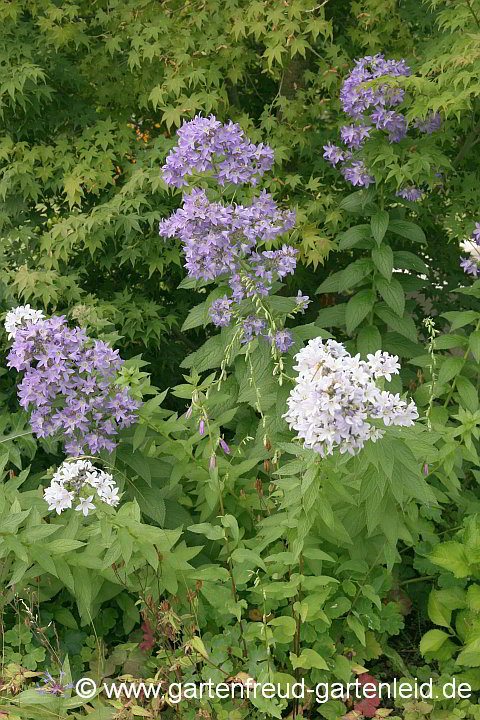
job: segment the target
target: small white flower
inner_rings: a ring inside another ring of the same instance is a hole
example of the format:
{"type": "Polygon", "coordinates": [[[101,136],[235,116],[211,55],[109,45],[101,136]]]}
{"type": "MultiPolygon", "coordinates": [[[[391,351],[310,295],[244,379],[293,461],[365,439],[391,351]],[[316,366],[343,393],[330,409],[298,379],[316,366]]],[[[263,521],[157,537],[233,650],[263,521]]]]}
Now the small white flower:
{"type": "Polygon", "coordinates": [[[72,507],[72,502],[74,498],[74,493],[68,491],[64,488],[60,486],[56,486],[48,495],[46,490],[44,494],[44,498],[47,502],[49,506],[49,510],[56,510],[57,514],[60,514],[64,510],[72,507]]]}
{"type": "Polygon", "coordinates": [[[119,490],[116,486],[115,488],[109,487],[104,487],[99,490],[99,495],[104,502],[112,506],[116,506],[120,501],[118,494],[119,490]]]}
{"type": "Polygon", "coordinates": [[[93,495],[86,498],[80,498],[79,503],[75,509],[75,510],[79,512],[83,512],[84,516],[87,517],[89,509],[95,509],[96,506],[92,503],[93,495]]]}
{"type": "Polygon", "coordinates": [[[408,404],[397,396],[376,387],[376,378],[384,377],[389,381],[400,369],[398,357],[379,351],[368,356],[367,362],[361,360],[359,355],[352,357],[340,343],[330,340],[324,344],[321,338],[314,338],[295,357],[297,363],[293,368],[298,371],[297,382],[287,401],[288,411],[283,416],[304,442],[304,447],[312,449],[323,456],[331,454],[338,447],[341,453],[356,454],[370,438],[374,442],[384,435],[383,431],[376,429],[368,422],[368,418],[382,419],[385,425],[412,425],[419,416],[413,400],[408,404]]]}
{"type": "Polygon", "coordinates": [[[78,499],[79,505],[74,509],[88,516],[88,510],[97,508],[92,502],[95,497],[101,501],[112,506],[117,506],[120,500],[118,496],[119,491],[111,475],[98,469],[89,460],[77,460],[75,461],[65,461],[57,470],[53,476],[51,484],[44,492],[44,498],[49,505],[50,510],[55,509],[59,515],[64,510],[72,507],[72,501],[78,499]],[[79,497],[80,490],[87,485],[94,489],[95,493],[86,498],[79,497]]]}
{"type": "Polygon", "coordinates": [[[36,323],[45,317],[42,311],[32,309],[29,304],[23,306],[19,306],[8,312],[5,319],[4,326],[9,340],[15,338],[18,328],[27,323],[28,322],[36,323]]]}

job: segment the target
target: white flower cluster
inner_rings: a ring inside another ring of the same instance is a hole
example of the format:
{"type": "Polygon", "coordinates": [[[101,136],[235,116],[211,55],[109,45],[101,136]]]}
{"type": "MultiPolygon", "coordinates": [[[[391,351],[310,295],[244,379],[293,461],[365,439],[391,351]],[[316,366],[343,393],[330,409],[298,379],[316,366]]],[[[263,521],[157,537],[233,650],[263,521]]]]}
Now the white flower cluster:
{"type": "Polygon", "coordinates": [[[298,432],[297,437],[304,440],[304,447],[312,449],[323,457],[332,453],[335,448],[353,455],[359,452],[367,440],[375,441],[384,435],[384,431],[376,428],[369,423],[367,419],[382,419],[385,425],[395,425],[412,426],[419,415],[413,400],[408,404],[392,393],[380,390],[376,385],[376,379],[383,377],[390,381],[392,374],[397,374],[400,368],[397,357],[381,351],[367,355],[368,361],[361,361],[359,355],[352,357],[341,343],[329,340],[324,344],[321,338],[315,338],[295,356],[298,364],[294,368],[298,373],[297,382],[287,401],[288,411],[283,415],[290,427],[298,432]]]}
{"type": "Polygon", "coordinates": [[[8,335],[9,340],[15,338],[18,328],[27,322],[31,322],[35,323],[45,318],[43,311],[32,309],[29,304],[23,306],[19,306],[8,312],[5,319],[4,325],[8,335]]]}
{"type": "Polygon", "coordinates": [[[115,507],[120,501],[118,488],[113,480],[113,476],[100,470],[87,460],[79,460],[73,462],[65,461],[53,476],[50,486],[44,490],[44,498],[49,506],[49,510],[56,510],[57,514],[71,507],[73,502],[78,500],[78,504],[75,510],[81,512],[87,517],[89,510],[94,510],[97,506],[92,502],[95,494],[98,500],[115,507]],[[84,490],[84,496],[79,495],[86,486],[95,492],[88,496],[84,490]]]}

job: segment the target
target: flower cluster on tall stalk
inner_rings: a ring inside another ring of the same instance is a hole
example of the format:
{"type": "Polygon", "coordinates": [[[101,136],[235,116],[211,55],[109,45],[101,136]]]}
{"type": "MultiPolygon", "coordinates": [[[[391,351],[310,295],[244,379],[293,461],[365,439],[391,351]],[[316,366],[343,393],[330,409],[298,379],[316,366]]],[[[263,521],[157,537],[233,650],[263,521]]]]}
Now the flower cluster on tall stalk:
{"type": "Polygon", "coordinates": [[[419,415],[413,400],[408,404],[397,395],[378,388],[376,382],[380,377],[390,381],[392,374],[398,374],[400,367],[397,357],[381,351],[367,355],[367,361],[360,360],[360,355],[352,357],[341,343],[331,340],[324,343],[321,338],[314,338],[295,357],[297,364],[293,367],[298,373],[296,383],[287,400],[288,410],[283,416],[291,428],[297,432],[297,437],[304,440],[304,447],[312,449],[323,457],[332,453],[337,447],[341,454],[347,452],[353,455],[359,452],[368,440],[376,441],[384,435],[384,431],[373,424],[368,420],[381,420],[386,425],[412,426],[419,415]]]}
{"type": "MultiPolygon", "coordinates": [[[[383,78],[395,78],[411,75],[411,70],[404,59],[398,60],[386,60],[381,53],[374,56],[366,56],[355,61],[355,66],[344,82],[340,95],[344,111],[354,123],[342,127],[340,133],[345,149],[330,143],[324,146],[324,157],[334,166],[340,165],[340,171],[346,180],[355,186],[367,187],[375,182],[375,178],[361,157],[361,150],[368,138],[372,137],[375,131],[386,134],[390,143],[399,143],[406,137],[409,130],[407,119],[397,108],[404,102],[405,91],[388,83],[376,83],[373,87],[371,82],[383,78]]],[[[421,133],[429,134],[441,128],[443,122],[439,113],[430,115],[426,120],[416,119],[411,127],[421,133]]],[[[412,186],[406,186],[397,191],[397,196],[412,201],[417,201],[422,197],[423,189],[412,186]]]]}
{"type": "MultiPolygon", "coordinates": [[[[159,234],[165,238],[177,238],[181,240],[185,255],[185,266],[189,277],[207,282],[226,277],[231,293],[214,301],[208,310],[212,323],[222,328],[234,323],[241,328],[241,342],[248,343],[255,336],[264,336],[280,352],[285,352],[293,342],[290,331],[280,328],[271,328],[268,313],[261,311],[262,304],[257,302],[254,314],[241,302],[246,299],[260,300],[270,294],[274,283],[295,271],[298,251],[286,243],[278,250],[261,249],[264,245],[291,230],[295,224],[295,211],[280,209],[272,197],[264,190],[247,205],[231,204],[209,200],[207,191],[203,188],[189,187],[187,178],[193,178],[200,173],[205,173],[221,186],[227,183],[234,185],[257,185],[258,179],[274,164],[274,150],[265,145],[255,145],[248,140],[239,126],[231,122],[222,124],[212,116],[205,118],[198,116],[193,120],[184,124],[178,133],[178,143],[169,154],[162,169],[163,178],[167,185],[188,188],[181,207],[159,225],[159,234]]],[[[303,311],[308,303],[308,296],[300,296],[296,309],[303,311]]]]}
{"type": "Polygon", "coordinates": [[[8,367],[24,373],[18,387],[18,396],[21,407],[31,411],[30,422],[34,435],[41,438],[52,436],[63,436],[65,452],[69,455],[78,456],[89,452],[94,454],[103,449],[112,452],[117,444],[114,439],[120,429],[128,426],[135,422],[140,403],[131,396],[129,389],[114,384],[123,362],[118,352],[102,341],[90,339],[81,327],[68,328],[65,316],[46,317],[26,306],[16,308],[7,314],[5,326],[13,342],[7,358],[8,367]]]}

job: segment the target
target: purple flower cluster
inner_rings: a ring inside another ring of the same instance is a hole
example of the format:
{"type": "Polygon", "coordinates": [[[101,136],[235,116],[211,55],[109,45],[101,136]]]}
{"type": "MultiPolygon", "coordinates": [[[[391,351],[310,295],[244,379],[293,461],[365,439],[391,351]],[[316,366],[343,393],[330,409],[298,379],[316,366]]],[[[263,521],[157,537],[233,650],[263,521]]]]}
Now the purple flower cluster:
{"type": "MultiPolygon", "coordinates": [[[[353,119],[355,124],[346,125],[341,128],[341,138],[347,149],[343,149],[330,143],[324,146],[324,157],[334,166],[341,162],[341,171],[344,177],[355,186],[367,187],[375,181],[363,162],[354,156],[354,152],[362,148],[365,142],[371,135],[373,128],[387,133],[390,142],[397,143],[404,139],[408,130],[408,124],[404,115],[393,108],[404,101],[404,89],[392,87],[387,83],[368,88],[364,84],[383,77],[394,77],[409,76],[412,72],[404,60],[386,60],[381,53],[374,56],[367,56],[355,61],[355,67],[346,79],[340,93],[344,111],[353,119]]],[[[419,131],[430,134],[441,127],[443,121],[438,113],[432,115],[425,120],[416,120],[412,126],[419,131]]],[[[416,188],[412,187],[398,191],[397,196],[410,200],[418,200],[423,193],[416,188]]]]}
{"type": "Polygon", "coordinates": [[[465,273],[473,275],[476,279],[480,272],[480,268],[479,264],[480,260],[480,252],[478,248],[480,247],[480,223],[476,222],[474,231],[473,231],[471,240],[463,244],[463,249],[469,251],[471,255],[470,258],[461,257],[460,267],[464,270],[465,273]]]}
{"type": "MultiPolygon", "coordinates": [[[[197,279],[212,280],[224,273],[231,274],[230,282],[235,302],[255,293],[266,295],[270,291],[272,279],[281,278],[294,271],[296,264],[295,256],[297,251],[285,244],[281,250],[255,252],[256,243],[272,240],[291,229],[295,222],[295,212],[280,210],[271,196],[264,191],[252,201],[251,206],[229,205],[209,201],[204,190],[194,189],[185,199],[183,206],[159,225],[160,234],[166,237],[178,237],[183,242],[187,268],[189,276],[197,279]]],[[[224,312],[228,307],[217,302],[213,310],[216,318],[216,307],[221,311],[222,322],[216,324],[223,325],[224,312]]]]}
{"type": "Polygon", "coordinates": [[[409,186],[397,191],[396,195],[410,201],[414,202],[419,200],[423,194],[422,190],[419,189],[413,186],[409,186]]]}
{"type": "Polygon", "coordinates": [[[213,115],[207,118],[196,115],[194,120],[184,123],[177,133],[179,142],[170,152],[162,169],[164,181],[169,185],[179,188],[188,184],[186,177],[196,172],[213,172],[213,176],[222,187],[227,182],[235,184],[247,184],[256,185],[258,177],[261,176],[273,166],[275,158],[273,149],[263,144],[255,145],[245,136],[239,125],[231,121],[227,124],[222,124],[213,115]]]}
{"type": "Polygon", "coordinates": [[[82,328],[69,329],[63,316],[55,316],[49,319],[30,320],[17,329],[8,358],[8,367],[25,372],[18,388],[19,403],[25,410],[34,407],[29,421],[36,437],[45,437],[63,433],[66,437],[65,450],[68,455],[80,455],[86,452],[96,453],[103,448],[110,452],[117,446],[112,437],[118,433],[118,429],[131,425],[136,419],[135,412],[141,404],[132,398],[127,388],[120,388],[113,383],[123,362],[118,353],[101,340],[90,340],[82,328]]]}
{"type": "MultiPolygon", "coordinates": [[[[241,324],[243,334],[241,342],[248,343],[254,336],[262,335],[283,352],[293,343],[289,331],[278,331],[272,339],[265,320],[252,315],[245,318],[241,312],[235,312],[234,306],[246,298],[268,296],[274,282],[294,272],[299,251],[285,244],[277,250],[263,250],[258,246],[274,240],[291,229],[295,223],[295,212],[280,210],[271,196],[265,190],[253,199],[249,205],[227,204],[210,201],[204,189],[194,188],[184,196],[183,206],[159,224],[160,236],[180,239],[185,253],[185,266],[191,279],[210,281],[227,274],[231,293],[215,300],[209,309],[210,320],[220,328],[230,325],[233,317],[241,324]]],[[[224,125],[211,116],[207,118],[198,117],[182,126],[178,133],[179,143],[169,154],[163,169],[163,176],[166,183],[180,188],[188,184],[188,177],[195,173],[210,173],[221,186],[226,183],[255,185],[259,176],[272,167],[274,160],[274,150],[262,144],[256,146],[248,140],[239,126],[231,122],[224,125]]],[[[303,311],[308,303],[308,297],[299,296],[297,311],[303,311]]]]}

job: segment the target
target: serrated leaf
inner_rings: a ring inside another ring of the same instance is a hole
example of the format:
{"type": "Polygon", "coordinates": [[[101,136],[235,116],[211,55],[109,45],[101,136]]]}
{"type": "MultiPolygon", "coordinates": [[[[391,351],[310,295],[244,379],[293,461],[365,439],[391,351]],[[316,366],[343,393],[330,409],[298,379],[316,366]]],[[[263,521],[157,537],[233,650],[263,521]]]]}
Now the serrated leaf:
{"type": "Polygon", "coordinates": [[[376,267],[386,280],[390,280],[392,276],[393,264],[393,252],[390,246],[383,243],[381,246],[372,250],[372,259],[376,267]]]}
{"type": "Polygon", "coordinates": [[[403,317],[405,306],[405,294],[399,281],[393,278],[389,281],[382,277],[377,279],[376,284],[377,289],[385,302],[400,318],[403,317]]]}
{"type": "Polygon", "coordinates": [[[453,357],[445,359],[442,364],[439,371],[438,378],[438,384],[442,385],[447,383],[459,374],[463,367],[464,363],[463,358],[459,357],[453,357]]]}
{"type": "Polygon", "coordinates": [[[458,375],[456,381],[456,388],[459,394],[463,406],[473,413],[478,409],[479,403],[478,391],[471,381],[467,378],[461,375],[458,375]]]}
{"type": "Polygon", "coordinates": [[[347,616],[347,624],[354,633],[362,645],[365,646],[366,644],[365,630],[362,624],[359,619],[355,616],[351,614],[347,616]]]}
{"type": "Polygon", "coordinates": [[[402,220],[391,220],[388,229],[390,231],[412,241],[422,243],[426,242],[425,234],[421,228],[413,222],[402,220]]]}
{"type": "Polygon", "coordinates": [[[369,225],[361,224],[350,228],[338,237],[339,247],[340,250],[344,250],[353,247],[359,243],[371,239],[371,229],[369,225]]]}
{"type": "Polygon", "coordinates": [[[375,325],[368,325],[361,328],[360,329],[357,336],[357,351],[361,353],[362,355],[373,354],[382,347],[381,335],[378,329],[375,325]]]}
{"type": "Polygon", "coordinates": [[[402,318],[397,315],[390,307],[377,303],[375,307],[375,313],[382,320],[393,330],[403,335],[416,344],[417,336],[417,332],[415,324],[412,318],[407,316],[402,318]]]}
{"type": "Polygon", "coordinates": [[[470,349],[477,363],[480,363],[480,329],[471,333],[468,340],[470,349]]]}
{"type": "Polygon", "coordinates": [[[345,313],[346,329],[348,334],[352,334],[355,329],[371,311],[373,307],[375,299],[375,296],[372,290],[366,289],[358,292],[348,301],[345,313]]]}
{"type": "Polygon", "coordinates": [[[438,629],[434,629],[427,632],[422,638],[420,642],[420,651],[422,655],[424,655],[429,652],[434,652],[438,651],[449,637],[449,635],[443,631],[438,629]]]}
{"type": "Polygon", "coordinates": [[[435,564],[448,570],[453,573],[455,577],[460,578],[467,577],[470,573],[470,567],[464,546],[460,543],[455,541],[448,541],[435,546],[429,557],[430,561],[435,564]]]}
{"type": "Polygon", "coordinates": [[[381,210],[371,217],[371,226],[372,234],[377,244],[380,245],[384,237],[388,227],[389,223],[389,213],[383,210],[381,210]]]}

